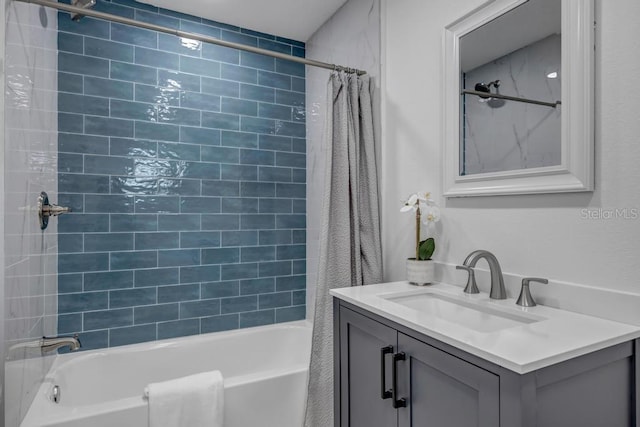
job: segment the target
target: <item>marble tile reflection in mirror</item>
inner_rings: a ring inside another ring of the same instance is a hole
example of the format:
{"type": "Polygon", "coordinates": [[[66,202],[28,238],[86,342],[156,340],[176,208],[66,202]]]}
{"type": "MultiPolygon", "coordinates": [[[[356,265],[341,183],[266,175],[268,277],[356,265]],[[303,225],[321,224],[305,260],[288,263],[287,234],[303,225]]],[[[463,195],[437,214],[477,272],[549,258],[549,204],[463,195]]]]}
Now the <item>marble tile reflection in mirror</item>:
{"type": "Polygon", "coordinates": [[[530,0],[467,34],[460,38],[460,65],[462,93],[461,97],[460,176],[535,168],[560,165],[562,161],[561,128],[561,2],[554,0],[530,0]],[[493,97],[489,94],[504,95],[523,99],[523,101],[493,97]],[[544,101],[552,105],[538,105],[524,100],[544,101]],[[478,96],[478,92],[487,93],[487,96],[478,96]]]}

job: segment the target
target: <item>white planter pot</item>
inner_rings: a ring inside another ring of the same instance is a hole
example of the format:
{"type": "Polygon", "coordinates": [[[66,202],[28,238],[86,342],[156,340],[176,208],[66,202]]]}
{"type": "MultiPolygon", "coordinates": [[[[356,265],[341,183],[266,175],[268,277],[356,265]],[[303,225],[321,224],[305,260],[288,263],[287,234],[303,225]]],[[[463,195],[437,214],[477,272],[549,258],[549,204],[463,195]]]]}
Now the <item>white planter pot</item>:
{"type": "Polygon", "coordinates": [[[431,260],[423,260],[407,259],[406,270],[407,268],[407,279],[411,284],[421,286],[431,284],[434,280],[434,262],[431,260]]]}

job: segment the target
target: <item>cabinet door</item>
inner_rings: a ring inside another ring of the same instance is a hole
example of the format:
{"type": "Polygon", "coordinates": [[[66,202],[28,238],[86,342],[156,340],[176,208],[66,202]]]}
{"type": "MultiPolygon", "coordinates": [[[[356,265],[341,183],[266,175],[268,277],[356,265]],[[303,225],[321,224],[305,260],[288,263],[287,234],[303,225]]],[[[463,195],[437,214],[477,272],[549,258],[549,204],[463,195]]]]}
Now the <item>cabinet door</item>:
{"type": "Polygon", "coordinates": [[[405,353],[407,359],[398,362],[399,382],[399,396],[407,399],[407,407],[399,409],[399,427],[499,427],[499,377],[463,360],[403,334],[398,333],[398,346],[400,351],[405,353]]]}
{"type": "Polygon", "coordinates": [[[341,427],[397,427],[397,411],[393,408],[391,398],[382,399],[382,361],[386,370],[385,387],[387,391],[391,386],[391,353],[383,357],[381,351],[384,347],[392,346],[395,353],[397,344],[397,334],[395,330],[346,308],[340,308],[340,417],[341,427]]]}

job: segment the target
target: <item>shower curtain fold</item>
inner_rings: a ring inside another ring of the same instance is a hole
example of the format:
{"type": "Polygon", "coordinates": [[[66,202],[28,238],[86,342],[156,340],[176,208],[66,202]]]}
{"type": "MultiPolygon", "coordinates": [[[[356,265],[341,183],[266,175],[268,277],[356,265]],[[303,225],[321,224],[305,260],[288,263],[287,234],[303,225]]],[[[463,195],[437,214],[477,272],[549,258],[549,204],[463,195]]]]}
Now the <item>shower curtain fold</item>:
{"type": "Polygon", "coordinates": [[[333,72],[329,80],[327,101],[326,144],[327,150],[323,210],[313,335],[307,403],[304,427],[328,427],[333,425],[333,322],[331,296],[328,289],[376,283],[382,281],[382,269],[377,171],[371,93],[373,88],[369,76],[333,72]]]}

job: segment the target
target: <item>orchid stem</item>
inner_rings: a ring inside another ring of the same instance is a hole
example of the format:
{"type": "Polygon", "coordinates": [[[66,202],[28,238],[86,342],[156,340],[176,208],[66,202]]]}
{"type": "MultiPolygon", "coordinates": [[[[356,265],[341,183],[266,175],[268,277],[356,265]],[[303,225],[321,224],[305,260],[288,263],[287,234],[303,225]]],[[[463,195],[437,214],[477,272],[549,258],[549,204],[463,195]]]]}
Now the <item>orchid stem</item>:
{"type": "Polygon", "coordinates": [[[421,215],[421,211],[419,207],[418,207],[416,211],[416,242],[415,257],[416,261],[419,260],[419,256],[420,236],[420,231],[421,215]]]}

